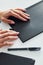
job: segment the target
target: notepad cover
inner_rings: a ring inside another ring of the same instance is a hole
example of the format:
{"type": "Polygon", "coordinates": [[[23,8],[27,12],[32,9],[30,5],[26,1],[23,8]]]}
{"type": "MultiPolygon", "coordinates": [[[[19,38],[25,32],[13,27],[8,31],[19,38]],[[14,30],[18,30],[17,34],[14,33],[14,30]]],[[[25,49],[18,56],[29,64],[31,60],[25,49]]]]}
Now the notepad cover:
{"type": "Polygon", "coordinates": [[[0,65],[34,65],[35,61],[35,60],[28,58],[18,56],[14,55],[12,55],[5,53],[0,53],[0,65]]]}
{"type": "Polygon", "coordinates": [[[15,24],[10,25],[13,29],[19,32],[20,32],[19,36],[22,41],[23,42],[24,42],[32,38],[42,32],[43,32],[43,2],[41,0],[41,2],[36,4],[31,7],[26,8],[27,12],[26,10],[26,13],[30,14],[31,19],[26,22],[25,22],[13,17],[10,17],[8,18],[15,21],[15,24]]]}

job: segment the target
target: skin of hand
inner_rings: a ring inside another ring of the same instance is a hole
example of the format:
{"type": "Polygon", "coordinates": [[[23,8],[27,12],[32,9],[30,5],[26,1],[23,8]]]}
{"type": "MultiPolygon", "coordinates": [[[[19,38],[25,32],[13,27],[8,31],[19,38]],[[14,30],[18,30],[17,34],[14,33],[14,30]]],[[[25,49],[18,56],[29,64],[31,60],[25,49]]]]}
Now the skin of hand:
{"type": "Polygon", "coordinates": [[[9,30],[0,30],[0,48],[4,46],[8,46],[13,44],[12,41],[17,39],[19,34],[20,33],[15,31],[9,30]]]}
{"type": "Polygon", "coordinates": [[[30,19],[30,15],[25,13],[26,11],[26,10],[18,8],[16,9],[10,9],[5,11],[1,11],[0,14],[0,20],[1,20],[6,23],[13,24],[15,24],[15,22],[11,20],[8,19],[9,16],[13,16],[23,21],[28,21],[26,20],[30,19]]]}

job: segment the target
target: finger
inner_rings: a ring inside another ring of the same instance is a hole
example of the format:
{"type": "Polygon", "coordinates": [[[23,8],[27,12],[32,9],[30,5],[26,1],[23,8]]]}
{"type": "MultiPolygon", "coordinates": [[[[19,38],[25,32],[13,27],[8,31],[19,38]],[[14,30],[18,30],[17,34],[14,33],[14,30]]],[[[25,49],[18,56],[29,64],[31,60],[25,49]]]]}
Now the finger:
{"type": "Polygon", "coordinates": [[[27,16],[30,17],[30,15],[26,13],[23,13],[27,16]]]}
{"type": "Polygon", "coordinates": [[[0,30],[0,34],[3,34],[11,31],[12,30],[0,30]]]}
{"type": "Polygon", "coordinates": [[[10,41],[15,40],[19,37],[17,36],[8,36],[4,38],[2,38],[0,39],[0,43],[7,41],[10,41]]]}
{"type": "Polygon", "coordinates": [[[30,15],[29,14],[23,13],[26,18],[29,19],[30,19],[30,15]]]}
{"type": "Polygon", "coordinates": [[[5,23],[14,24],[15,24],[15,22],[6,18],[2,17],[1,20],[5,22],[5,23]]]}
{"type": "Polygon", "coordinates": [[[27,10],[25,9],[18,8],[14,10],[19,10],[25,12],[27,10]]]}
{"type": "Polygon", "coordinates": [[[0,38],[3,38],[9,36],[16,36],[20,33],[19,32],[15,32],[13,31],[11,32],[12,31],[5,33],[0,35],[0,38]]]}
{"type": "Polygon", "coordinates": [[[12,33],[17,34],[15,33],[19,34],[20,33],[12,30],[9,30],[9,33],[12,33]]]}
{"type": "Polygon", "coordinates": [[[4,46],[8,46],[6,44],[0,43],[0,48],[4,46]]]}
{"type": "Polygon", "coordinates": [[[8,32],[12,33],[10,32],[15,32],[17,31],[9,30],[0,30],[0,34],[6,33],[8,32]]]}
{"type": "Polygon", "coordinates": [[[13,31],[11,28],[8,33],[10,34],[14,34],[14,36],[19,34],[19,32],[13,31]]]}
{"type": "Polygon", "coordinates": [[[0,34],[2,34],[8,32],[8,30],[0,30],[0,34]]]}
{"type": "Polygon", "coordinates": [[[13,42],[4,42],[3,44],[8,46],[9,45],[13,45],[13,42]]]}
{"type": "Polygon", "coordinates": [[[10,46],[14,43],[10,42],[2,42],[4,43],[0,43],[0,48],[4,46],[10,46]]]}

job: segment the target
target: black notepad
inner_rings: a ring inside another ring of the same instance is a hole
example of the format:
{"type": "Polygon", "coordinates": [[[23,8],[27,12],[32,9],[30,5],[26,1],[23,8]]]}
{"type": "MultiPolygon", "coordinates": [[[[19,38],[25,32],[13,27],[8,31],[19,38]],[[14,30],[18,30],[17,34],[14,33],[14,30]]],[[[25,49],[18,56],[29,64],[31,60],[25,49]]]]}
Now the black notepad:
{"type": "Polygon", "coordinates": [[[0,65],[34,65],[35,61],[35,60],[28,58],[18,56],[14,55],[12,55],[4,53],[0,53],[0,65]]]}
{"type": "Polygon", "coordinates": [[[30,14],[31,19],[26,22],[24,22],[20,20],[13,17],[9,17],[9,19],[11,19],[15,21],[15,24],[14,25],[10,25],[13,29],[20,32],[20,35],[19,36],[23,43],[24,42],[27,40],[28,40],[42,32],[43,32],[43,2],[41,0],[41,2],[36,4],[31,7],[26,8],[27,12],[26,10],[26,13],[30,14]]]}

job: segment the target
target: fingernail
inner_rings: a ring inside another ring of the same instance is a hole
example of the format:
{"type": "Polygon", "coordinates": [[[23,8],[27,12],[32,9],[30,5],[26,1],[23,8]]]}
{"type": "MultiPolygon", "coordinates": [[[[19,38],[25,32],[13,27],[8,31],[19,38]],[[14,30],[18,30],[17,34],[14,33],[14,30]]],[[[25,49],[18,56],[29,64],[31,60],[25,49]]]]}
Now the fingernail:
{"type": "Polygon", "coordinates": [[[9,45],[13,45],[13,42],[8,42],[5,44],[9,45]]]}
{"type": "Polygon", "coordinates": [[[31,16],[29,15],[27,14],[27,16],[31,16]]]}
{"type": "Polygon", "coordinates": [[[19,32],[16,33],[19,34],[19,32]]]}
{"type": "Polygon", "coordinates": [[[15,22],[11,21],[11,24],[15,24],[15,22]]]}
{"type": "Polygon", "coordinates": [[[25,17],[28,19],[30,19],[30,17],[25,17]]]}
{"type": "Polygon", "coordinates": [[[26,17],[28,19],[31,17],[26,17]]]}
{"type": "Polygon", "coordinates": [[[8,43],[12,45],[14,43],[12,42],[8,43]]]}
{"type": "Polygon", "coordinates": [[[27,21],[27,19],[24,19],[24,21],[27,21]]]}
{"type": "Polygon", "coordinates": [[[18,39],[18,36],[13,37],[16,39],[18,39]]]}
{"type": "Polygon", "coordinates": [[[31,19],[30,16],[29,19],[31,19]]]}

